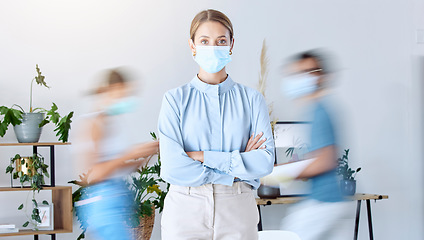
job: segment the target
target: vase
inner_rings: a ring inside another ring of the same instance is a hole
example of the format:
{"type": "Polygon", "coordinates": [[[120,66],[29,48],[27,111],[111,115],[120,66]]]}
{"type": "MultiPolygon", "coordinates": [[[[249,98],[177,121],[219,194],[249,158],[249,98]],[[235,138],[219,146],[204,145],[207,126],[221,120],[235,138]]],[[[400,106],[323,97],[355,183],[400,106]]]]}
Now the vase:
{"type": "Polygon", "coordinates": [[[23,113],[22,116],[22,123],[19,125],[14,126],[14,131],[17,139],[19,143],[33,143],[38,142],[41,134],[42,128],[39,127],[39,124],[43,121],[45,114],[46,113],[23,113]]]}
{"type": "Polygon", "coordinates": [[[150,240],[150,236],[151,237],[154,225],[155,217],[155,208],[153,205],[152,210],[152,215],[150,216],[145,215],[145,216],[138,218],[140,219],[140,223],[139,226],[134,229],[135,233],[135,240],[150,240]]]}
{"type": "Polygon", "coordinates": [[[280,191],[279,187],[274,187],[262,185],[259,185],[261,186],[257,189],[257,193],[260,198],[271,199],[272,199],[276,198],[280,196],[280,191]]]}
{"type": "Polygon", "coordinates": [[[351,196],[355,194],[356,192],[356,180],[341,180],[340,182],[341,192],[345,195],[351,196]]]}

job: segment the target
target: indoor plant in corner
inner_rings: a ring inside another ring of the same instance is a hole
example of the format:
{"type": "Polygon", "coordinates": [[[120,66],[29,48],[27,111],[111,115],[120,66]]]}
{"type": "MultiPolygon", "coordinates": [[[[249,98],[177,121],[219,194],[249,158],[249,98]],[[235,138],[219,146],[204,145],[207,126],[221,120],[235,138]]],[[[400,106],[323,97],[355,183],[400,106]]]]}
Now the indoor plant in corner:
{"type": "Polygon", "coordinates": [[[41,132],[43,126],[50,122],[54,123],[56,127],[53,131],[57,131],[56,136],[59,136],[59,141],[67,142],[68,138],[68,134],[71,127],[70,125],[73,112],[61,117],[57,111],[59,109],[54,102],[49,110],[42,108],[33,108],[32,101],[32,91],[34,80],[38,84],[49,88],[44,79],[46,78],[42,74],[37,64],[36,69],[37,75],[32,79],[30,87],[30,99],[29,112],[25,112],[22,107],[16,104],[12,105],[12,107],[0,106],[0,115],[3,115],[3,119],[0,122],[0,136],[2,137],[5,135],[9,125],[12,124],[14,127],[15,134],[19,142],[26,143],[38,142],[41,132]]]}
{"type": "MultiPolygon", "coordinates": [[[[160,172],[161,166],[160,155],[158,155],[158,160],[154,165],[150,166],[144,165],[133,174],[131,176],[128,180],[128,186],[134,194],[134,202],[135,210],[133,215],[128,222],[128,226],[134,229],[134,238],[138,240],[149,240],[152,233],[155,216],[155,210],[158,209],[160,213],[163,210],[164,200],[170,185],[160,178],[160,172]],[[159,186],[164,184],[165,188],[159,186]]],[[[88,175],[83,173],[80,177],[80,181],[75,180],[68,182],[79,186],[79,188],[73,192],[72,199],[74,206],[74,212],[80,223],[80,227],[84,231],[78,236],[77,240],[85,238],[85,233],[87,229],[83,226],[87,226],[87,216],[84,216],[81,212],[75,211],[75,203],[80,201],[88,185],[88,175]]],[[[150,133],[154,140],[157,140],[156,133],[150,133]]]]}
{"type": "Polygon", "coordinates": [[[340,185],[342,193],[346,195],[354,195],[356,191],[356,181],[355,179],[356,175],[361,169],[360,167],[355,170],[353,170],[349,167],[348,160],[349,149],[345,149],[342,157],[338,159],[338,163],[337,172],[342,178],[340,181],[340,185]]]}
{"type": "MultiPolygon", "coordinates": [[[[155,214],[155,209],[159,209],[159,213],[163,210],[165,197],[170,185],[160,178],[161,163],[159,153],[158,155],[158,160],[153,166],[147,166],[147,164],[140,169],[137,170],[136,174],[131,177],[130,183],[130,189],[134,192],[135,198],[134,198],[136,210],[130,224],[135,230],[134,234],[136,240],[149,240],[151,236],[154,224],[155,214]],[[166,190],[161,190],[159,183],[166,184],[166,190]]],[[[153,140],[157,140],[156,134],[152,131],[151,134],[153,140]]]]}

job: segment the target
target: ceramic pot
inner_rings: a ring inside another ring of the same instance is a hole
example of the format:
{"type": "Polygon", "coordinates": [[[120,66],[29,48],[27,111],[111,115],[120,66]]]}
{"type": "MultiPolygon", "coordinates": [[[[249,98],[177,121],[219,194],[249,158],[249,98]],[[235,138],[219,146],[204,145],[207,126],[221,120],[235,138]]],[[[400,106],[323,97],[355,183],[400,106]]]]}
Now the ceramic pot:
{"type": "Polygon", "coordinates": [[[262,198],[271,199],[276,198],[280,196],[280,190],[278,187],[274,187],[261,185],[260,186],[257,190],[257,193],[260,198],[262,198]]]}
{"type": "Polygon", "coordinates": [[[341,180],[340,183],[341,190],[344,195],[348,195],[350,196],[355,194],[356,192],[356,180],[341,180]]]}
{"type": "Polygon", "coordinates": [[[42,128],[39,127],[39,125],[42,121],[44,119],[45,113],[23,113],[22,116],[22,123],[19,125],[14,126],[14,131],[16,136],[19,143],[33,143],[38,142],[41,134],[42,128]]]}

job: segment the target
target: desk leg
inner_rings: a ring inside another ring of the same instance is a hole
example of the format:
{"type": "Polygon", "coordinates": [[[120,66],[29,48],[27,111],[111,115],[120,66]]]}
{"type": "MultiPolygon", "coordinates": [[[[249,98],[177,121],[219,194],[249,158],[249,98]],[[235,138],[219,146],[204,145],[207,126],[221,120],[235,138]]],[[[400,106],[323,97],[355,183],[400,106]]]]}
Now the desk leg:
{"type": "Polygon", "coordinates": [[[38,240],[39,239],[38,235],[34,235],[34,240],[38,240]]]}
{"type": "Polygon", "coordinates": [[[258,227],[258,231],[262,231],[263,230],[262,226],[261,213],[260,205],[257,205],[259,217],[258,227]]]}
{"type": "Polygon", "coordinates": [[[359,221],[360,217],[361,205],[361,200],[358,200],[357,203],[356,216],[355,225],[354,236],[354,240],[357,240],[358,238],[359,221]]]}
{"type": "Polygon", "coordinates": [[[371,209],[370,200],[368,199],[366,200],[367,206],[367,210],[368,220],[369,234],[370,240],[373,240],[374,239],[373,236],[372,218],[371,213],[371,209]]]}
{"type": "Polygon", "coordinates": [[[56,240],[56,234],[51,234],[51,240],[56,240]]]}

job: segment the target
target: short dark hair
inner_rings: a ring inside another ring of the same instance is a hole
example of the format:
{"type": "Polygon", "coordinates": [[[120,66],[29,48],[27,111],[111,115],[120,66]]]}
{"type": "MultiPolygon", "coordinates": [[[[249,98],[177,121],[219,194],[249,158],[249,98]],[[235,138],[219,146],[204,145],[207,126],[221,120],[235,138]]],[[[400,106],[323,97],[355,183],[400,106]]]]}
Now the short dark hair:
{"type": "Polygon", "coordinates": [[[106,81],[107,85],[108,86],[119,83],[124,84],[128,81],[125,78],[122,73],[115,69],[111,70],[110,70],[106,81]]]}
{"type": "Polygon", "coordinates": [[[320,49],[314,49],[312,50],[308,50],[297,54],[292,57],[292,62],[296,62],[301,61],[307,59],[312,59],[316,61],[318,66],[318,67],[322,69],[322,74],[326,74],[331,73],[333,72],[330,66],[329,61],[330,63],[329,54],[320,49]]]}

